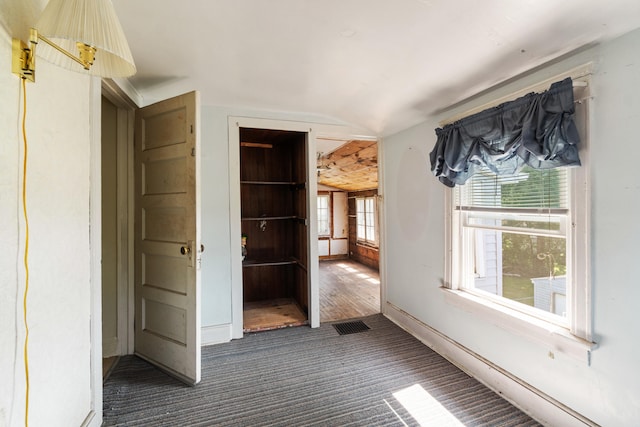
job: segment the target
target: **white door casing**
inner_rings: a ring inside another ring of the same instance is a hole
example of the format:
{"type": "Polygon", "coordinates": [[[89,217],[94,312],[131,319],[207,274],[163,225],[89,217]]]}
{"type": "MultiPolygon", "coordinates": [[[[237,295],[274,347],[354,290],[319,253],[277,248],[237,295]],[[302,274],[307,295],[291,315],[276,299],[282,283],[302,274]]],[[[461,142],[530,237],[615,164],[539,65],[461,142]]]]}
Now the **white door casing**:
{"type": "Polygon", "coordinates": [[[199,97],[197,92],[192,92],[139,109],[136,113],[135,129],[135,353],[163,370],[193,386],[200,381],[201,352],[200,291],[200,238],[199,155],[200,150],[198,133],[199,97]]]}

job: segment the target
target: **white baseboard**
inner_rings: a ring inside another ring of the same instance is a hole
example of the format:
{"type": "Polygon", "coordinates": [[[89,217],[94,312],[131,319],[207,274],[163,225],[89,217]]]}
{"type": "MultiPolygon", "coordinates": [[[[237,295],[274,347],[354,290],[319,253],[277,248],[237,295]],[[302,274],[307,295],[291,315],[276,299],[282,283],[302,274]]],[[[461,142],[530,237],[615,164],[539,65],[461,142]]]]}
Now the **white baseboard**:
{"type": "Polygon", "coordinates": [[[393,305],[387,302],[384,312],[385,316],[455,365],[485,385],[542,424],[549,426],[597,426],[593,422],[537,389],[528,384],[501,368],[393,305]]]}
{"type": "Polygon", "coordinates": [[[232,339],[232,332],[230,323],[222,325],[206,326],[201,328],[201,345],[203,346],[228,342],[232,339]]]}
{"type": "Polygon", "coordinates": [[[119,341],[117,337],[113,337],[107,338],[103,337],[102,346],[102,358],[109,357],[120,355],[120,350],[119,341]]]}
{"type": "Polygon", "coordinates": [[[81,425],[81,427],[98,427],[102,424],[102,420],[98,417],[97,418],[95,410],[91,410],[88,414],[84,420],[81,425]]]}

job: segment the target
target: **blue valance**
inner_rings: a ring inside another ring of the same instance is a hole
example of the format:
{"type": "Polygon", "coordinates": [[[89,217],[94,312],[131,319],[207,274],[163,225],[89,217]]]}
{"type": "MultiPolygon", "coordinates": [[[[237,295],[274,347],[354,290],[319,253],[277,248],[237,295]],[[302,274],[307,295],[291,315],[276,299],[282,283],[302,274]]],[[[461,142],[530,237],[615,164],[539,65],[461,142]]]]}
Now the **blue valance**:
{"type": "Polygon", "coordinates": [[[535,169],[547,169],[565,166],[580,166],[578,151],[579,136],[574,121],[574,101],[572,80],[568,78],[562,81],[552,84],[549,90],[542,93],[531,93],[513,101],[507,102],[467,117],[436,130],[437,141],[430,155],[431,169],[435,176],[444,184],[450,187],[463,184],[484,165],[498,175],[515,174],[526,164],[535,169]]]}

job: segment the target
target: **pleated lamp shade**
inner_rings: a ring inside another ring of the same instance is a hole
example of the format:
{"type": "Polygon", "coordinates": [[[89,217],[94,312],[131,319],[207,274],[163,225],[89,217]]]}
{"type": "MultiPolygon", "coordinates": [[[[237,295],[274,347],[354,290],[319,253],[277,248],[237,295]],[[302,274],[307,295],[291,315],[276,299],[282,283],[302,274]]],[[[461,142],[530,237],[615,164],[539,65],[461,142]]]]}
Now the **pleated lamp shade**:
{"type": "Polygon", "coordinates": [[[90,70],[86,71],[77,63],[44,43],[38,43],[38,55],[47,61],[71,70],[84,72],[103,77],[126,77],[136,74],[136,69],[132,55],[122,29],[110,0],[50,0],[41,15],[36,27],[38,32],[74,55],[78,55],[77,42],[81,42],[96,48],[95,61],[90,70]]]}

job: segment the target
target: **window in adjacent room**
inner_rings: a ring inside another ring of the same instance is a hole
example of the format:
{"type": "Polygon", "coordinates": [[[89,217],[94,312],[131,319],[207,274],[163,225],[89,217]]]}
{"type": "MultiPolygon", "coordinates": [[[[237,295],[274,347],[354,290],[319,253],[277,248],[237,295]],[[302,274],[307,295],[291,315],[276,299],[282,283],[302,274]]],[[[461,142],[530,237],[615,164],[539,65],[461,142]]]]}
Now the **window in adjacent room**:
{"type": "Polygon", "coordinates": [[[324,237],[328,237],[330,234],[330,197],[327,193],[322,195],[318,195],[317,200],[318,226],[318,236],[324,237]]]}
{"type": "Polygon", "coordinates": [[[358,242],[376,246],[378,242],[376,224],[376,199],[374,195],[369,197],[362,197],[356,198],[356,212],[357,238],[358,242]]]}

